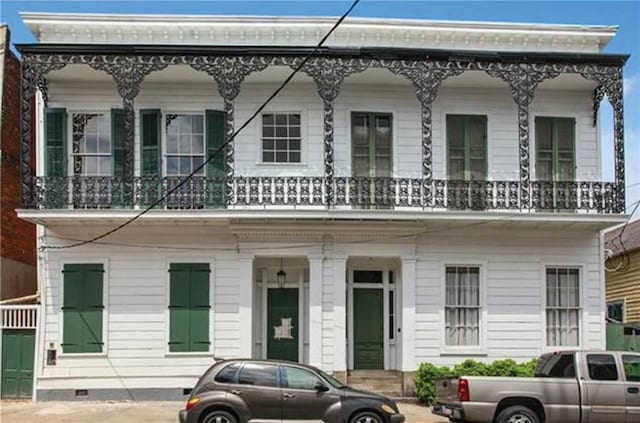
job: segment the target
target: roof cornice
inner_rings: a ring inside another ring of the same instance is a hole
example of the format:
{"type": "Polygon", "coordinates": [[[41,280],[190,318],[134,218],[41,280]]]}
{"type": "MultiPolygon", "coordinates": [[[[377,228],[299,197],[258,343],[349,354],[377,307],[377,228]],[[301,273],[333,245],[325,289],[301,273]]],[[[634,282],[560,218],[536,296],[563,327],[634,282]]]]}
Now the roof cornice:
{"type": "Polygon", "coordinates": [[[375,59],[421,60],[437,60],[471,62],[484,62],[553,63],[577,63],[622,66],[626,63],[629,55],[601,54],[562,53],[476,51],[472,52],[456,50],[389,48],[384,47],[372,48],[365,47],[361,48],[326,47],[318,49],[304,46],[267,47],[263,46],[244,46],[162,45],[109,45],[87,44],[17,44],[17,48],[23,54],[109,55],[168,56],[196,56],[200,55],[215,56],[305,56],[312,52],[315,57],[333,57],[375,59]]]}
{"type": "MultiPolygon", "coordinates": [[[[22,13],[23,20],[40,43],[157,44],[252,45],[315,45],[335,22],[337,18],[319,17],[200,16],[180,15],[112,15],[33,13],[22,13]]],[[[469,50],[531,51],[587,53],[599,53],[617,32],[617,26],[601,26],[435,21],[404,19],[347,18],[328,41],[326,45],[347,47],[376,46],[384,47],[433,48],[469,50]]]]}

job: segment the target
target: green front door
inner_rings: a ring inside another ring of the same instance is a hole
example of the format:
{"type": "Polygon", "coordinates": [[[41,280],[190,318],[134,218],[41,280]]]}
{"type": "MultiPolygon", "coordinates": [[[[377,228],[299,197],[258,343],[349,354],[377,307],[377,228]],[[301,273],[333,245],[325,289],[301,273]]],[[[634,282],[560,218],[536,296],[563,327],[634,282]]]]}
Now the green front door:
{"type": "Polygon", "coordinates": [[[33,378],[34,350],[35,346],[35,330],[11,330],[7,329],[2,332],[2,377],[1,384],[2,398],[32,398],[33,378]]]}
{"type": "Polygon", "coordinates": [[[353,314],[354,342],[354,369],[384,369],[384,339],[383,316],[383,289],[368,289],[358,288],[353,290],[353,303],[354,307],[353,314]]]}
{"type": "Polygon", "coordinates": [[[298,352],[298,288],[283,288],[281,289],[269,289],[267,301],[267,358],[292,361],[297,362],[299,357],[298,352]]]}

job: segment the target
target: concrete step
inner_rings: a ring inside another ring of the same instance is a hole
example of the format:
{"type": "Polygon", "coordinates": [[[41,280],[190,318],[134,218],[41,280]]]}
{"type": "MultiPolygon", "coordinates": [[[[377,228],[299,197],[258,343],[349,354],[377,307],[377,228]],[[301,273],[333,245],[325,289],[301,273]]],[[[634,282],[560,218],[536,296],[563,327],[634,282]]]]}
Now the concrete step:
{"type": "Polygon", "coordinates": [[[358,384],[351,383],[348,385],[352,388],[371,392],[375,393],[389,397],[402,397],[402,387],[401,383],[379,383],[356,383],[358,384]]]}

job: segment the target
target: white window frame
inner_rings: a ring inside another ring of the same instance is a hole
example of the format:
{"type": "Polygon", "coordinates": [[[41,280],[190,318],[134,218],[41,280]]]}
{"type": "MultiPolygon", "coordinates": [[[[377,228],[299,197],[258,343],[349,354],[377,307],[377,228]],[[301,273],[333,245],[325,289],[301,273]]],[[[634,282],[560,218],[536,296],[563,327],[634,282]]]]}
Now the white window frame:
{"type": "Polygon", "coordinates": [[[274,167],[283,166],[292,167],[303,166],[307,166],[307,153],[306,140],[308,139],[307,126],[307,111],[303,109],[295,110],[287,109],[271,108],[273,109],[263,110],[258,117],[256,123],[257,127],[256,134],[256,149],[257,153],[256,166],[270,166],[274,167]],[[263,128],[262,119],[265,114],[272,114],[276,115],[281,114],[296,114],[300,115],[300,162],[263,162],[263,128]]]}
{"type": "Polygon", "coordinates": [[[541,307],[541,336],[542,352],[566,350],[573,350],[581,348],[585,345],[586,326],[585,315],[586,294],[584,272],[585,265],[573,263],[543,263],[540,268],[541,290],[541,296],[542,300],[541,307]],[[578,345],[549,345],[547,337],[547,284],[546,271],[551,268],[556,269],[573,269],[578,270],[578,285],[580,305],[578,316],[578,321],[579,325],[578,332],[578,345]]]}
{"type": "Polygon", "coordinates": [[[482,356],[487,355],[487,320],[488,316],[487,311],[487,270],[488,266],[486,261],[470,260],[460,260],[458,261],[451,261],[441,262],[441,293],[440,324],[440,341],[441,339],[440,352],[441,355],[473,355],[482,356]],[[475,267],[479,268],[479,309],[479,344],[462,346],[446,345],[445,339],[446,335],[446,269],[449,267],[475,267]]]}
{"type": "MultiPolygon", "coordinates": [[[[73,114],[104,114],[109,118],[110,126],[110,143],[113,143],[112,125],[111,118],[111,109],[94,109],[85,108],[81,109],[67,110],[67,120],[66,124],[67,128],[67,135],[66,139],[67,147],[67,175],[72,176],[76,176],[74,169],[74,161],[75,157],[105,157],[107,156],[111,158],[111,165],[108,175],[85,175],[79,174],[77,176],[88,177],[113,177],[113,159],[113,145],[111,145],[111,149],[108,154],[103,153],[91,154],[73,153],[73,114]]],[[[46,150],[45,139],[44,140],[46,128],[43,126],[42,132],[43,146],[43,152],[46,150]]],[[[64,106],[59,107],[64,108],[64,106]]]]}
{"type": "MultiPolygon", "coordinates": [[[[166,122],[166,116],[170,114],[183,115],[197,115],[202,116],[203,122],[203,163],[207,158],[207,131],[206,112],[202,110],[161,110],[161,146],[162,152],[161,156],[162,164],[162,177],[179,178],[184,178],[188,175],[168,175],[168,156],[191,157],[196,157],[193,155],[168,154],[168,138],[166,122]]],[[[196,175],[196,177],[206,177],[206,167],[202,169],[202,175],[196,175]]],[[[142,141],[140,139],[140,147],[142,141]]]]}
{"type": "Polygon", "coordinates": [[[182,356],[197,357],[209,357],[214,355],[215,347],[215,319],[214,321],[216,307],[214,302],[215,298],[215,261],[209,257],[199,256],[191,257],[166,257],[164,269],[165,273],[165,289],[166,297],[165,301],[164,318],[165,333],[164,338],[164,353],[165,357],[178,357],[182,356]],[[170,334],[170,312],[169,308],[170,302],[170,267],[172,263],[207,263],[210,269],[209,278],[209,336],[210,342],[208,351],[184,352],[171,352],[169,348],[170,334]]]}
{"type": "MultiPolygon", "coordinates": [[[[110,278],[109,260],[104,258],[94,259],[76,259],[69,257],[58,261],[59,268],[57,273],[58,277],[58,302],[56,306],[58,317],[58,328],[57,357],[62,359],[66,358],[87,357],[104,357],[108,356],[108,342],[109,302],[109,276],[110,278]],[[63,272],[65,264],[102,264],[104,272],[103,275],[103,316],[102,327],[103,331],[102,336],[102,352],[98,353],[65,353],[62,346],[64,338],[64,315],[63,311],[64,299],[64,274],[63,272]]],[[[45,338],[45,344],[50,344],[49,340],[45,338]]],[[[45,361],[44,366],[48,366],[45,361]]]]}

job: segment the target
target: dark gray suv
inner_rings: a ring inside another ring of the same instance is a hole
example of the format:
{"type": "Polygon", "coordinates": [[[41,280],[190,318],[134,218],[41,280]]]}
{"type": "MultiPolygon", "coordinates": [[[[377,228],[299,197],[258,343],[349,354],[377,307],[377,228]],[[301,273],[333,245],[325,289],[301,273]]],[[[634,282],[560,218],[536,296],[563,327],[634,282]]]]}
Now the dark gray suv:
{"type": "Polygon", "coordinates": [[[248,360],[225,360],[217,363],[208,369],[195,386],[187,402],[186,409],[179,412],[180,423],[254,423],[297,422],[308,421],[334,423],[402,423],[405,417],[399,413],[397,406],[392,400],[382,396],[349,388],[321,370],[308,366],[287,362],[248,360]]]}

